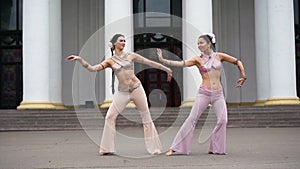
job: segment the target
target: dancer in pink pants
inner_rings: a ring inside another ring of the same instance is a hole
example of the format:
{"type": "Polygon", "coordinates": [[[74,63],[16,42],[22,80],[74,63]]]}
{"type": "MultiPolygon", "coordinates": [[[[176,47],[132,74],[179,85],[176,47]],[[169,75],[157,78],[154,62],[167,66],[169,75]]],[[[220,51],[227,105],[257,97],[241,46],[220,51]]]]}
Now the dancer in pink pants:
{"type": "Polygon", "coordinates": [[[82,65],[90,71],[94,72],[103,70],[106,68],[112,68],[119,82],[118,87],[118,92],[114,96],[113,102],[109,108],[105,118],[105,123],[101,141],[99,155],[106,155],[115,153],[115,139],[116,131],[115,124],[117,116],[121,113],[127,104],[131,101],[133,101],[141,115],[144,129],[144,134],[147,151],[151,154],[160,154],[162,150],[162,147],[157,131],[150,115],[146,96],[143,88],[139,79],[135,76],[134,71],[134,62],[145,64],[155,68],[160,69],[168,73],[168,81],[170,81],[172,77],[172,71],[168,68],[159,63],[149,60],[136,53],[128,53],[123,50],[125,46],[125,39],[124,35],[116,34],[110,41],[111,52],[113,56],[103,61],[102,63],[92,66],[88,63],[81,57],[72,55],[66,58],[69,60],[75,60],[79,61],[82,65]]]}
{"type": "Polygon", "coordinates": [[[237,82],[237,86],[238,88],[242,86],[246,79],[244,68],[242,62],[235,58],[224,53],[215,52],[215,44],[216,42],[215,35],[211,33],[201,35],[198,39],[198,48],[203,53],[199,56],[195,56],[189,59],[181,61],[174,61],[168,60],[163,58],[161,50],[157,49],[159,60],[165,64],[173,66],[180,66],[184,67],[197,66],[202,76],[202,83],[195,98],[195,102],[189,115],[175,137],[169,151],[165,154],[168,156],[172,155],[175,152],[177,152],[185,154],[189,154],[191,150],[191,143],[195,127],[197,122],[201,115],[206,109],[209,104],[211,104],[213,110],[217,116],[217,123],[214,129],[211,137],[210,144],[208,152],[210,154],[226,154],[226,136],[227,114],[227,109],[220,78],[222,66],[222,62],[225,61],[235,64],[239,69],[241,74],[241,78],[237,82]]]}

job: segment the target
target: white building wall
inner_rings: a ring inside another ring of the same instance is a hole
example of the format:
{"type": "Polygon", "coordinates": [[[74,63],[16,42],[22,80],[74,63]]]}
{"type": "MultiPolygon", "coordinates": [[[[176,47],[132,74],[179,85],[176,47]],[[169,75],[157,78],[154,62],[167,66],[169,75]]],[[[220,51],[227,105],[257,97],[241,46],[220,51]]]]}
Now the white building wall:
{"type": "Polygon", "coordinates": [[[247,80],[243,87],[240,89],[235,89],[236,81],[240,78],[240,74],[238,68],[232,64],[228,63],[223,64],[225,72],[226,79],[223,84],[225,89],[226,99],[228,103],[256,102],[256,74],[255,59],[254,19],[254,0],[228,0],[224,1],[220,0],[214,0],[213,2],[214,10],[214,31],[216,35],[217,41],[217,50],[228,54],[233,56],[241,60],[244,64],[245,70],[246,70],[247,80]]]}
{"type": "Polygon", "coordinates": [[[78,2],[73,0],[62,0],[62,54],[62,99],[64,104],[67,105],[71,105],[73,104],[72,93],[72,76],[74,67],[74,63],[64,61],[64,58],[71,54],[76,54],[79,52],[78,39],[78,25],[78,2]]]}
{"type": "Polygon", "coordinates": [[[74,0],[62,0],[62,13],[63,51],[62,63],[63,67],[63,101],[65,105],[73,105],[73,96],[74,98],[74,104],[85,105],[87,101],[93,101],[94,104],[100,104],[104,101],[105,92],[104,81],[105,83],[104,72],[92,73],[85,70],[82,66],[75,62],[67,62],[63,60],[70,54],[80,55],[92,65],[99,63],[104,56],[104,43],[103,34],[101,30],[104,24],[104,0],[86,0],[82,1],[74,0]]]}

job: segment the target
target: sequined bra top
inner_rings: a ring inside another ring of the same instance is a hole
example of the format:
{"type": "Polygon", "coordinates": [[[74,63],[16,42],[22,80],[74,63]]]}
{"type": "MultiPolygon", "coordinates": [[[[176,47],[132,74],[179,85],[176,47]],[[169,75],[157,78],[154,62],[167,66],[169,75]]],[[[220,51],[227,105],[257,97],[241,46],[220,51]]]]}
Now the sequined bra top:
{"type": "Polygon", "coordinates": [[[222,65],[221,61],[220,61],[216,58],[217,54],[214,52],[210,55],[212,56],[208,56],[203,54],[201,56],[199,56],[205,60],[204,64],[200,67],[199,68],[200,73],[203,74],[208,72],[212,70],[212,69],[216,70],[221,71],[222,67],[222,65]]]}
{"type": "Polygon", "coordinates": [[[123,56],[118,56],[114,55],[113,54],[112,59],[115,63],[112,66],[113,71],[114,71],[116,76],[117,76],[119,82],[118,89],[121,91],[126,91],[130,88],[129,85],[131,81],[135,76],[134,71],[134,61],[133,63],[132,61],[127,59],[128,55],[129,57],[129,53],[124,52],[122,55],[123,56]]]}
{"type": "Polygon", "coordinates": [[[112,59],[117,63],[112,66],[114,71],[117,73],[117,72],[121,71],[122,68],[126,70],[132,70],[134,69],[134,65],[132,61],[128,60],[127,57],[130,54],[128,53],[123,53],[123,55],[119,57],[115,55],[112,56],[112,59]]]}

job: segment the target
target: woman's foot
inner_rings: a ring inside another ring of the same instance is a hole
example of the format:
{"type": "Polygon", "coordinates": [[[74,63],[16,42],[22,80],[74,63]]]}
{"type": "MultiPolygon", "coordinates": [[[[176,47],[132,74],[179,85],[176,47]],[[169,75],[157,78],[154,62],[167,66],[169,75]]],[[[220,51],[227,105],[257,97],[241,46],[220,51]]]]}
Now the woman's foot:
{"type": "Polygon", "coordinates": [[[152,153],[152,155],[160,155],[162,153],[159,151],[155,151],[157,152],[152,153]]]}
{"type": "Polygon", "coordinates": [[[99,152],[100,157],[101,156],[112,155],[114,154],[110,152],[99,152]]]}
{"type": "Polygon", "coordinates": [[[171,149],[166,153],[166,156],[171,156],[175,151],[171,149]]]}
{"type": "Polygon", "coordinates": [[[208,152],[208,154],[219,155],[227,155],[229,153],[218,153],[208,152]]]}

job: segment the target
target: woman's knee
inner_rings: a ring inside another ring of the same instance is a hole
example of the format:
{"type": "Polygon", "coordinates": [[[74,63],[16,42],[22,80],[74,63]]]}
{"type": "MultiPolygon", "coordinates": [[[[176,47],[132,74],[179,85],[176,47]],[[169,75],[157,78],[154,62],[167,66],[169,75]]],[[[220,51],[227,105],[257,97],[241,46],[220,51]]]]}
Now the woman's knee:
{"type": "Polygon", "coordinates": [[[105,117],[105,121],[115,121],[119,113],[116,109],[112,108],[110,109],[109,109],[105,117]]]}
{"type": "Polygon", "coordinates": [[[117,117],[116,115],[107,115],[105,118],[106,123],[108,121],[115,121],[117,117]]]}
{"type": "Polygon", "coordinates": [[[227,125],[228,120],[227,117],[220,117],[222,118],[218,119],[217,125],[227,125]]]}
{"type": "Polygon", "coordinates": [[[145,123],[143,124],[148,123],[152,123],[152,119],[149,111],[142,111],[144,112],[140,112],[142,120],[142,123],[145,123]]]}

